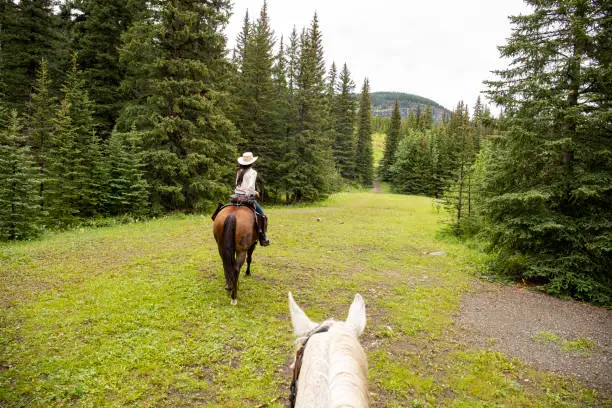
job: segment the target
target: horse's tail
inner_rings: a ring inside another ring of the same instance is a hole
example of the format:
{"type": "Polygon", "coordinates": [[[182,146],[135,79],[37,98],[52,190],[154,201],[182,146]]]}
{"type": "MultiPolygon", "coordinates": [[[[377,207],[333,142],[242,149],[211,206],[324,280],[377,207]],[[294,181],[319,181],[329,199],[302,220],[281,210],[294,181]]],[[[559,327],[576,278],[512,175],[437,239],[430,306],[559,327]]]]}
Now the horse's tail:
{"type": "Polygon", "coordinates": [[[222,258],[226,282],[226,287],[231,293],[233,299],[235,299],[237,282],[238,278],[236,270],[235,245],[236,222],[236,218],[235,214],[229,214],[224,221],[223,234],[223,241],[222,258]]]}

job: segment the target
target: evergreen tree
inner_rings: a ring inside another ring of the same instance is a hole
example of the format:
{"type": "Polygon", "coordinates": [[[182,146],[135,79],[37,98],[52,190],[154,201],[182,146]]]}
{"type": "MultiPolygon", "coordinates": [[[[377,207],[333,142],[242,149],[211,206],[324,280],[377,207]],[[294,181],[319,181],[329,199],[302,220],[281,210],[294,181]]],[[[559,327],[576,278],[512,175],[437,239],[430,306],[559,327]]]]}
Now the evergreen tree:
{"type": "Polygon", "coordinates": [[[488,95],[504,108],[507,131],[496,146],[495,162],[489,166],[490,172],[484,187],[487,196],[486,211],[493,247],[497,255],[494,267],[500,272],[518,279],[542,283],[549,293],[564,294],[608,304],[612,298],[612,188],[612,140],[609,127],[612,90],[609,72],[611,57],[610,48],[609,3],[596,0],[539,1],[529,0],[534,12],[512,18],[514,29],[506,45],[500,47],[501,55],[512,60],[510,68],[496,72],[500,79],[488,82],[488,95]]]}
{"type": "MultiPolygon", "coordinates": [[[[0,4],[0,64],[0,77],[6,85],[6,102],[12,107],[24,111],[36,78],[36,72],[43,57],[54,62],[54,68],[60,63],[54,55],[55,51],[61,47],[57,16],[53,14],[54,0],[22,0],[18,2],[3,0],[0,4]]],[[[53,74],[58,74],[55,68],[53,74]]]]}
{"type": "Polygon", "coordinates": [[[29,125],[27,131],[29,135],[29,144],[31,148],[34,159],[39,170],[38,179],[40,183],[39,193],[42,213],[47,209],[44,200],[46,196],[45,186],[48,175],[47,160],[51,147],[53,127],[53,119],[55,111],[57,110],[55,98],[51,96],[50,92],[51,82],[48,75],[47,62],[43,58],[39,68],[33,94],[32,93],[29,108],[29,125]]]}
{"type": "Polygon", "coordinates": [[[361,94],[358,117],[359,116],[356,151],[356,166],[355,173],[359,182],[365,186],[371,186],[373,179],[373,164],[372,149],[371,126],[371,100],[369,90],[369,81],[365,78],[361,94]]]}
{"type": "Polygon", "coordinates": [[[124,44],[120,51],[121,62],[128,71],[122,86],[130,96],[131,101],[124,108],[117,124],[117,131],[125,133],[134,129],[140,137],[138,144],[143,153],[144,168],[151,191],[151,204],[155,212],[162,210],[197,210],[209,207],[217,200],[226,199],[231,185],[236,152],[237,138],[232,124],[226,116],[228,110],[225,89],[229,66],[225,57],[225,38],[221,31],[227,22],[230,5],[227,0],[204,3],[181,0],[156,4],[150,7],[147,17],[133,25],[123,37],[124,44]]]}
{"type": "Polygon", "coordinates": [[[0,240],[10,240],[30,238],[37,233],[40,210],[38,193],[39,183],[37,179],[38,174],[34,162],[31,158],[16,110],[13,110],[8,119],[6,129],[0,129],[0,240]]]}
{"type": "Polygon", "coordinates": [[[278,159],[282,156],[283,148],[283,125],[281,121],[280,110],[282,96],[279,92],[278,84],[274,83],[273,73],[274,69],[274,34],[270,26],[266,2],[264,2],[259,18],[253,26],[243,50],[242,69],[239,76],[238,85],[234,92],[234,101],[235,109],[234,120],[238,129],[243,137],[243,141],[240,145],[240,151],[251,151],[260,157],[258,164],[258,180],[262,199],[268,188],[272,191],[277,191],[280,183],[280,177],[278,167],[278,159]]]}
{"type": "Polygon", "coordinates": [[[72,128],[70,132],[75,138],[75,147],[79,153],[79,167],[82,166],[83,172],[76,181],[79,192],[79,198],[76,204],[81,217],[89,217],[100,213],[102,193],[101,186],[106,183],[100,148],[100,141],[94,131],[93,105],[86,90],[83,73],[77,67],[77,57],[75,53],[72,62],[72,66],[63,89],[66,114],[70,119],[69,123],[72,128]]]}
{"type": "Polygon", "coordinates": [[[244,17],[242,29],[237,38],[236,43],[236,47],[234,50],[234,57],[233,59],[239,70],[242,71],[242,65],[245,58],[247,45],[251,32],[251,22],[249,18],[249,14],[247,9],[244,17]]]}
{"type": "Polygon", "coordinates": [[[326,103],[327,107],[327,115],[329,122],[328,127],[334,132],[332,136],[334,138],[331,140],[335,140],[335,118],[334,111],[335,113],[336,95],[336,89],[338,76],[337,69],[335,62],[333,61],[327,76],[327,81],[326,83],[327,87],[326,91],[327,99],[326,103]]]}
{"type": "Polygon", "coordinates": [[[299,38],[295,26],[294,26],[289,39],[289,45],[287,51],[287,84],[290,94],[292,95],[294,90],[297,88],[297,79],[299,68],[299,56],[301,52],[300,47],[299,38]]]}
{"type": "Polygon", "coordinates": [[[74,22],[75,47],[78,52],[78,62],[84,73],[85,84],[93,104],[93,114],[98,131],[102,136],[107,137],[112,129],[123,102],[119,87],[125,72],[119,65],[118,49],[122,35],[145,8],[145,0],[79,0],[74,4],[81,12],[77,16],[74,22]]]}
{"type": "Polygon", "coordinates": [[[433,116],[432,112],[431,105],[428,104],[425,109],[421,114],[420,120],[419,122],[420,126],[420,130],[425,131],[429,131],[431,128],[433,124],[433,116]]]}
{"type": "Polygon", "coordinates": [[[116,215],[130,213],[138,216],[146,213],[148,206],[148,186],[145,180],[141,162],[134,143],[125,138],[131,134],[124,135],[114,131],[105,146],[105,155],[107,159],[109,175],[104,197],[105,209],[110,215],[116,215]]]}
{"type": "Polygon", "coordinates": [[[340,74],[339,79],[338,88],[335,106],[335,118],[334,123],[336,135],[333,151],[337,169],[341,176],[346,179],[351,180],[355,179],[355,159],[356,155],[355,136],[355,101],[353,96],[355,85],[350,76],[350,73],[345,62],[340,74]]]}
{"type": "Polygon", "coordinates": [[[417,130],[417,121],[414,110],[413,108],[410,108],[409,114],[407,122],[407,128],[410,129],[417,130]]]}
{"type": "Polygon", "coordinates": [[[392,113],[390,127],[387,134],[385,149],[380,172],[382,180],[387,181],[391,180],[389,170],[393,162],[399,139],[401,123],[401,117],[399,109],[399,101],[396,99],[392,113]]]}
{"type": "Polygon", "coordinates": [[[54,127],[51,150],[50,150],[47,163],[48,175],[46,182],[48,186],[45,190],[45,203],[49,217],[49,223],[56,226],[66,226],[74,223],[79,215],[81,205],[82,189],[87,173],[87,168],[83,158],[82,146],[79,142],[78,127],[74,124],[70,114],[70,103],[68,99],[64,98],[59,109],[54,118],[54,127]]]}
{"type": "Polygon", "coordinates": [[[291,198],[296,201],[311,201],[324,198],[331,189],[330,183],[334,173],[331,149],[331,144],[326,133],[326,119],[325,66],[323,57],[322,38],[316,13],[311,26],[307,32],[303,32],[300,39],[300,54],[298,72],[296,79],[297,88],[295,93],[297,109],[297,119],[295,133],[291,138],[291,153],[287,155],[291,169],[285,180],[291,198]]]}

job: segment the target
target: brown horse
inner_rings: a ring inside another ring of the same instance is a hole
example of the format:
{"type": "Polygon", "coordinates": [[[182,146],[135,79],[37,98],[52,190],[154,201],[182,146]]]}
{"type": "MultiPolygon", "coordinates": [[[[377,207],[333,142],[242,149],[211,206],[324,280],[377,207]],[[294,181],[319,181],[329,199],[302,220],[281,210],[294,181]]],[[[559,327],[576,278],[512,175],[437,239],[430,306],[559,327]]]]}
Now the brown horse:
{"type": "Polygon", "coordinates": [[[225,207],[216,215],[213,227],[213,231],[223,263],[226,284],[225,288],[230,293],[232,306],[237,304],[237,297],[238,281],[240,270],[246,259],[247,263],[246,275],[250,276],[250,266],[253,252],[257,243],[258,237],[257,226],[253,210],[245,206],[230,206],[225,207]]]}

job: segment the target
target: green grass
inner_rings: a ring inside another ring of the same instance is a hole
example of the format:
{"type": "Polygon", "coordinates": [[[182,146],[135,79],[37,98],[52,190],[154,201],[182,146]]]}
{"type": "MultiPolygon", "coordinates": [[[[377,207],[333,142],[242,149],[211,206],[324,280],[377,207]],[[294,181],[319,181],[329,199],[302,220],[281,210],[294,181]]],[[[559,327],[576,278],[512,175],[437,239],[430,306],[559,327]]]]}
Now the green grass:
{"type": "Polygon", "coordinates": [[[590,355],[590,353],[594,348],[595,344],[591,339],[579,338],[575,340],[566,340],[554,333],[546,331],[541,331],[534,336],[535,340],[543,344],[551,343],[558,344],[561,348],[564,351],[581,355],[590,355]]]}
{"type": "Polygon", "coordinates": [[[37,241],[0,246],[0,407],[97,407],[101,406],[174,407],[186,406],[215,407],[283,407],[287,401],[294,348],[286,298],[288,290],[313,319],[343,318],[356,291],[365,297],[369,322],[361,340],[368,355],[372,407],[548,407],[597,406],[596,394],[578,383],[531,369],[498,352],[471,348],[454,337],[452,322],[462,295],[468,290],[484,259],[481,253],[453,240],[439,240],[440,218],[429,198],[355,192],[338,194],[316,206],[268,208],[272,246],[255,250],[251,277],[240,276],[239,305],[232,307],[225,292],[222,268],[212,234],[209,216],[177,216],[105,228],[83,228],[47,236],[37,241]],[[444,250],[445,256],[430,256],[427,252],[444,250]]]}

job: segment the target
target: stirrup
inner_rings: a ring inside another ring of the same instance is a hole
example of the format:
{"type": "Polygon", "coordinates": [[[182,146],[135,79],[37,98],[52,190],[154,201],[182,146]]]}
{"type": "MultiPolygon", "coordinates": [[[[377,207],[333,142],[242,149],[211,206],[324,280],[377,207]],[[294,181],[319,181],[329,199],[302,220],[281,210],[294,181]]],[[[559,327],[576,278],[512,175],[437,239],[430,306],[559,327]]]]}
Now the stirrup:
{"type": "Polygon", "coordinates": [[[259,236],[259,242],[262,247],[271,245],[270,244],[270,240],[266,237],[265,233],[261,233],[259,236]]]}

